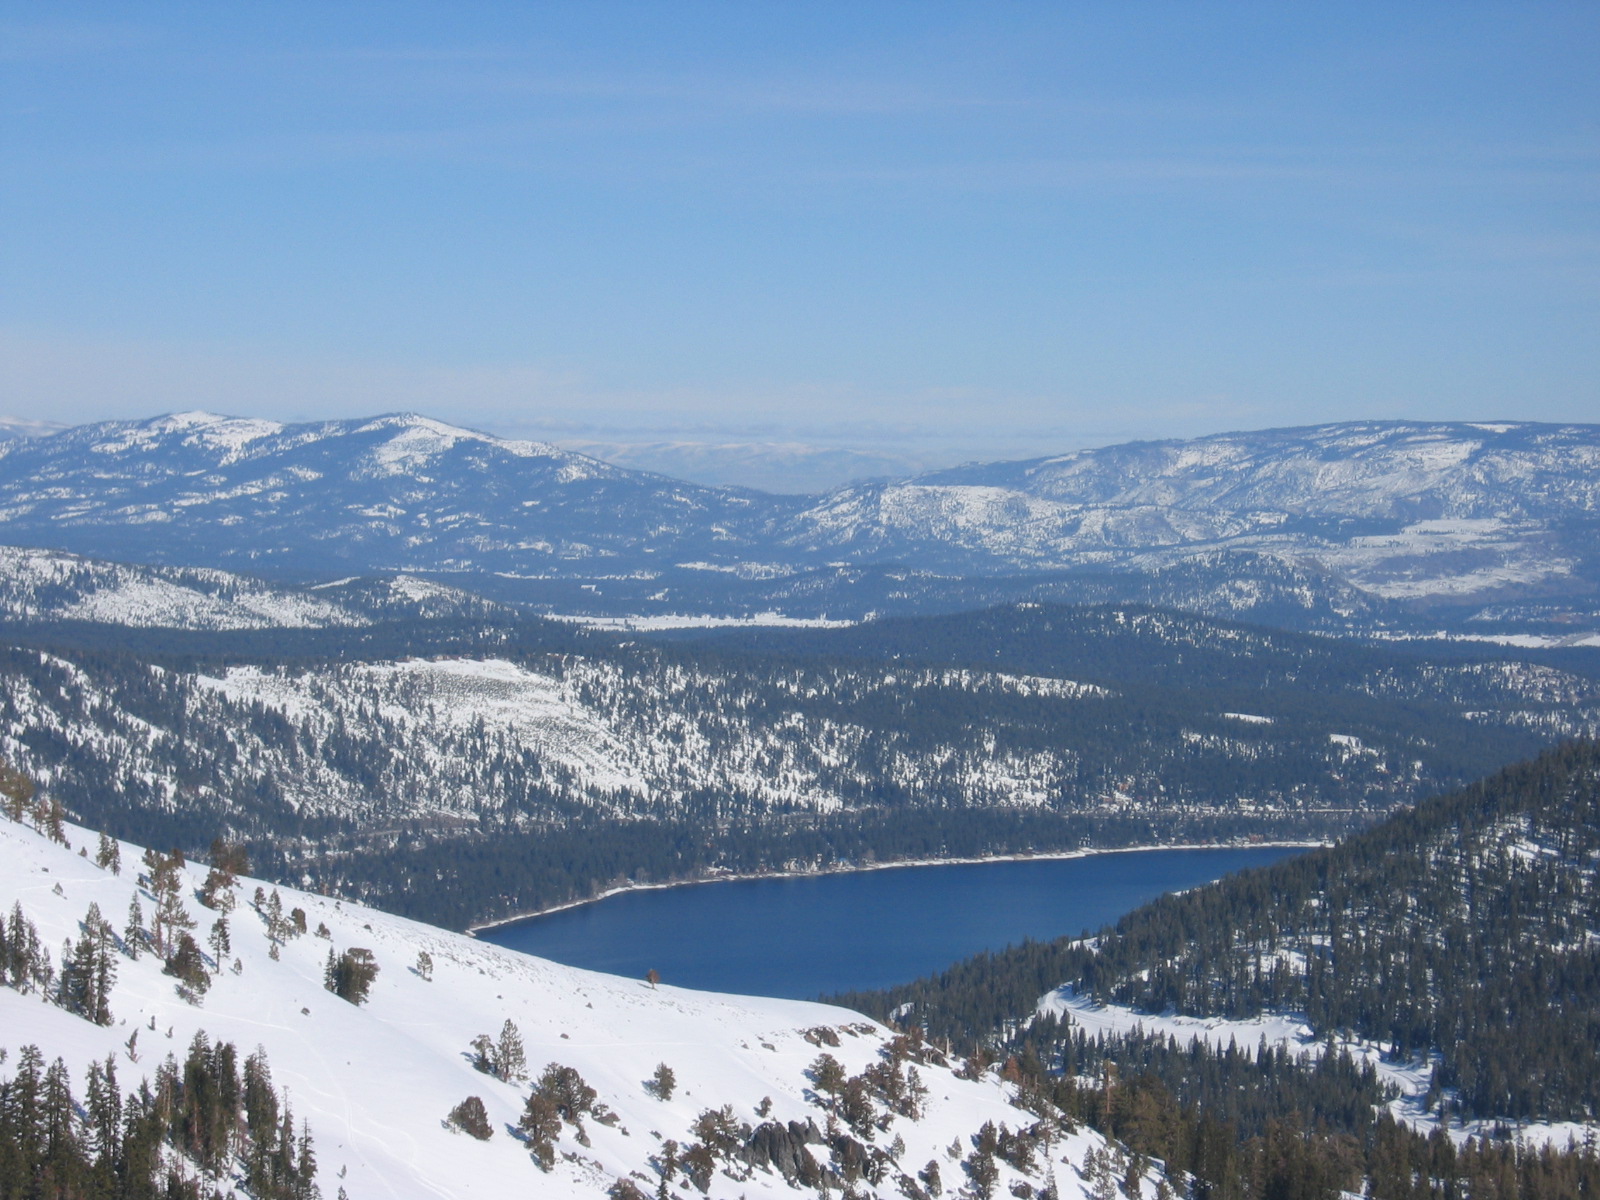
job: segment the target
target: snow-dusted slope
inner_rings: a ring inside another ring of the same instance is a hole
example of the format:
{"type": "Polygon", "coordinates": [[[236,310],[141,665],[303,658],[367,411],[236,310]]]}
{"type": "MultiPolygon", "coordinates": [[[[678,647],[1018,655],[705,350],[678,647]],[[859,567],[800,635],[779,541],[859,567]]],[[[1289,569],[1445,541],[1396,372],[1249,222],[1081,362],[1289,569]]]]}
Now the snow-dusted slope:
{"type": "MultiPolygon", "coordinates": [[[[261,915],[248,906],[256,882],[241,879],[231,923],[231,954],[198,1005],[186,1002],[150,952],[134,962],[119,954],[110,1027],[97,1026],[33,996],[0,987],[0,1044],[10,1051],[3,1077],[25,1043],[66,1060],[79,1090],[88,1062],[114,1055],[124,1088],[151,1074],[169,1052],[181,1059],[197,1030],[246,1052],[262,1046],[295,1114],[310,1123],[325,1197],[343,1187],[350,1197],[602,1197],[620,1176],[653,1194],[665,1140],[692,1144],[697,1115],[726,1104],[747,1132],[766,1121],[829,1132],[830,1119],[807,1071],[825,1048],[853,1075],[884,1058],[889,1032],[848,1011],[807,1003],[713,995],[566,968],[347,903],[280,888],[283,909],[303,908],[311,932],[287,941],[274,962],[261,915]],[[519,1028],[533,1075],[552,1062],[576,1069],[618,1119],[614,1125],[585,1119],[585,1145],[571,1124],[561,1128],[553,1170],[542,1173],[513,1132],[531,1086],[524,1080],[503,1081],[473,1069],[470,1043],[477,1034],[496,1035],[508,1019],[519,1028]],[[366,1005],[354,1006],[323,989],[324,964],[330,949],[369,948],[380,969],[366,1005]],[[468,1095],[481,1096],[495,1133],[484,1143],[447,1128],[442,1118],[468,1095]],[[677,1092],[664,1102],[643,1084],[663,1061],[676,1073],[677,1092]],[[415,970],[421,951],[432,958],[431,980],[415,970]]],[[[948,1189],[964,1181],[960,1163],[985,1122],[1027,1129],[1040,1118],[1014,1106],[1012,1089],[991,1073],[967,1081],[933,1061],[915,1066],[928,1090],[921,1117],[889,1116],[870,1136],[832,1125],[882,1161],[879,1177],[854,1180],[858,1196],[901,1196],[930,1161],[939,1163],[948,1189]]],[[[0,819],[0,909],[18,903],[51,949],[80,934],[79,922],[92,901],[118,925],[137,893],[148,913],[153,898],[137,886],[139,849],[124,844],[120,876],[22,826],[0,819]]],[[[1000,1195],[1025,1178],[1035,1192],[1052,1176],[1064,1196],[1086,1191],[1077,1168],[1105,1144],[1098,1135],[1055,1129],[1047,1158],[1025,1175],[999,1162],[1000,1195]]],[[[777,1170],[750,1167],[736,1155],[710,1181],[714,1200],[795,1193],[777,1170]]],[[[204,868],[186,868],[183,896],[203,935],[217,915],[201,906],[196,893],[204,868]]],[[[820,1135],[806,1150],[825,1167],[850,1151],[822,1144],[820,1135]]],[[[93,845],[93,835],[69,825],[72,846],[93,845]]]]}
{"type": "Polygon", "coordinates": [[[576,598],[556,580],[663,580],[681,590],[684,572],[700,571],[700,596],[727,598],[731,579],[769,579],[838,564],[895,564],[958,576],[1094,567],[1146,571],[1227,549],[1312,568],[1334,590],[1350,586],[1406,601],[1508,594],[1581,593],[1594,572],[1595,523],[1600,520],[1600,425],[1367,422],[1109,447],[1025,462],[976,465],[807,498],[701,485],[611,465],[542,443],[507,440],[410,415],[296,425],[187,413],[146,420],[84,426],[43,437],[0,439],[0,540],[168,563],[315,575],[433,570],[491,577],[522,599],[576,598]]]}
{"type": "Polygon", "coordinates": [[[742,540],[734,531],[796,505],[754,493],[704,487],[616,467],[543,443],[503,439],[412,415],[291,425],[194,412],[141,421],[89,424],[43,438],[0,440],[0,539],[155,562],[318,573],[367,574],[421,569],[526,572],[562,571],[573,561],[630,559],[660,554],[664,560],[716,557],[723,542],[742,540]]]}
{"type": "MultiPolygon", "coordinates": [[[[1575,675],[1522,663],[1417,665],[1404,658],[1359,679],[1320,716],[1308,693],[1276,724],[1246,726],[1223,713],[1281,710],[1249,708],[1237,692],[1210,697],[1175,677],[1184,655],[1210,662],[1243,655],[1283,673],[1239,689],[1283,688],[1282,676],[1320,677],[1327,663],[1251,631],[1147,613],[1079,617],[1088,640],[1125,636],[1126,673],[1154,641],[1168,643],[1167,696],[1192,699],[1170,713],[1061,673],[883,662],[706,662],[621,648],[613,653],[211,665],[186,670],[21,649],[0,658],[0,753],[23,765],[79,815],[103,813],[106,790],[119,789],[123,814],[198,814],[243,836],[281,838],[310,818],[377,832],[410,820],[464,830],[588,819],[690,818],[710,822],[914,807],[1050,811],[1162,820],[1248,811],[1267,824],[1317,808],[1377,809],[1414,797],[1454,761],[1413,731],[1350,723],[1352,703],[1420,702],[1455,708],[1419,730],[1428,741],[1502,736],[1508,728],[1557,737],[1594,728],[1594,687],[1575,675]],[[1356,736],[1357,751],[1332,736],[1356,736]]],[[[998,644],[1043,646],[1047,617],[1020,611],[998,644]]]]}
{"type": "Polygon", "coordinates": [[[1600,1124],[1572,1122],[1526,1122],[1486,1119],[1441,1121],[1429,1105],[1435,1062],[1425,1058],[1396,1059],[1392,1045],[1346,1037],[1318,1037],[1301,1013],[1267,1013],[1251,1018],[1194,1017],[1170,1012],[1144,1013],[1124,1005],[1096,1002],[1067,984],[1040,997],[1037,1013],[1054,1017],[1091,1038],[1135,1034],[1169,1038],[1185,1048],[1197,1042],[1216,1051],[1225,1051],[1230,1045],[1246,1054],[1254,1054],[1263,1043],[1274,1049],[1287,1048],[1296,1059],[1315,1060],[1331,1046],[1370,1066],[1392,1094],[1387,1106],[1393,1118],[1425,1133],[1442,1128],[1457,1145],[1470,1139],[1503,1136],[1507,1131],[1523,1144],[1564,1149],[1600,1135],[1600,1124]]]}
{"type": "Polygon", "coordinates": [[[877,706],[952,703],[1093,704],[1108,693],[1069,681],[960,670],[832,670],[765,679],[648,660],[560,657],[529,666],[502,659],[447,658],[297,666],[240,666],[183,673],[152,667],[115,679],[56,656],[25,651],[43,670],[27,677],[0,669],[0,752],[22,762],[77,809],[101,779],[139,779],[138,807],[210,809],[241,830],[283,810],[364,822],[440,818],[514,821],[559,819],[574,807],[620,817],[690,812],[715,795],[717,812],[759,815],[791,810],[828,812],[867,802],[885,781],[974,805],[1040,805],[1077,783],[1074,752],[1011,745],[1001,724],[934,740],[883,724],[877,706]],[[75,747],[67,758],[29,750],[30,744],[75,747]],[[269,783],[273,802],[264,805],[260,782],[269,783]]]}
{"type": "Polygon", "coordinates": [[[78,621],[142,628],[156,627],[211,631],[252,629],[354,627],[370,623],[368,617],[345,606],[302,591],[282,588],[223,571],[195,568],[151,568],[99,561],[47,550],[0,546],[0,620],[16,622],[45,621],[78,621]]]}
{"type": "Polygon", "coordinates": [[[1508,588],[1548,586],[1570,577],[1593,547],[1583,530],[1600,517],[1600,427],[1572,425],[1369,422],[1116,446],[1024,462],[981,464],[932,473],[907,481],[847,489],[828,496],[784,526],[791,545],[836,544],[851,550],[953,568],[983,561],[1012,568],[1055,568],[1099,564],[1150,569],[1224,546],[1313,565],[1379,596],[1408,599],[1467,596],[1508,588]]]}
{"type": "Polygon", "coordinates": [[[1032,460],[964,467],[922,476],[928,486],[999,487],[1070,504],[1278,514],[1300,517],[1419,520],[1538,519],[1600,512],[1600,426],[1522,423],[1427,423],[1390,421],[1224,434],[1196,439],[1133,443],[1032,460]]]}

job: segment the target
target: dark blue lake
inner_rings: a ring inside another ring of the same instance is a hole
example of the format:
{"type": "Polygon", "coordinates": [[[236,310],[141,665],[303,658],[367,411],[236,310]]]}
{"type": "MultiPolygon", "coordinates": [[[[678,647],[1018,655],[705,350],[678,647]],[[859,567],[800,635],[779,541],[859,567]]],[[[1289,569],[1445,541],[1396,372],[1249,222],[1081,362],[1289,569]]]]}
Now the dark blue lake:
{"type": "Polygon", "coordinates": [[[481,932],[486,941],[574,966],[636,977],[656,968],[666,983],[707,990],[797,998],[907,982],[986,949],[1094,930],[1163,893],[1191,888],[1244,868],[1265,865],[1299,851],[1280,847],[1142,851],[1075,858],[898,868],[847,874],[716,883],[619,894],[600,901],[481,932]]]}

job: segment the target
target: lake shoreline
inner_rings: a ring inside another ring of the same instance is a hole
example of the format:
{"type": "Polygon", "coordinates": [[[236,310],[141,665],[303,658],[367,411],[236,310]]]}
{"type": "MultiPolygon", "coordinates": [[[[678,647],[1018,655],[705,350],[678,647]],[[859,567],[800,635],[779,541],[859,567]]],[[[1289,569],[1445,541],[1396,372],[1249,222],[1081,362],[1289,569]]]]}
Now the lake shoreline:
{"type": "Polygon", "coordinates": [[[810,870],[731,873],[656,883],[627,884],[608,889],[594,896],[469,926],[465,931],[469,936],[594,904],[615,896],[635,892],[655,891],[720,883],[778,879],[806,879],[898,869],[1034,861],[1061,861],[1110,855],[1156,851],[1251,849],[1311,849],[1331,845],[1329,841],[1264,841],[1191,843],[1163,843],[1058,851],[944,858],[904,859],[881,862],[840,865],[810,870]]]}

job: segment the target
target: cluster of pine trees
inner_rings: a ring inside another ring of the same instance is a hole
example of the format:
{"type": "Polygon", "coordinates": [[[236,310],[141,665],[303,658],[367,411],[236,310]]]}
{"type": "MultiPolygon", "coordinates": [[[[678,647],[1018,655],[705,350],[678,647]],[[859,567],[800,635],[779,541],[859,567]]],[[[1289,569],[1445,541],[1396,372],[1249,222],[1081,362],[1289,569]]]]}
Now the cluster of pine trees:
{"type": "MultiPolygon", "coordinates": [[[[296,1120],[276,1089],[263,1051],[242,1060],[232,1043],[214,1043],[199,1032],[181,1063],[170,1054],[150,1078],[123,1092],[114,1055],[89,1064],[82,1101],[74,1096],[68,1069],[59,1057],[47,1066],[38,1046],[22,1046],[7,1078],[0,1080],[0,1200],[210,1200],[239,1185],[255,1200],[318,1200],[317,1164],[311,1131],[296,1120]]],[[[0,1048],[0,1065],[10,1056],[0,1048]]]]}
{"type": "Polygon", "coordinates": [[[109,923],[103,918],[97,904],[91,903],[80,925],[84,935],[76,942],[69,938],[62,948],[59,972],[34,925],[18,903],[14,904],[8,919],[0,923],[0,983],[24,993],[36,992],[68,1011],[100,1025],[112,1024],[109,998],[117,976],[118,938],[109,923]]]}

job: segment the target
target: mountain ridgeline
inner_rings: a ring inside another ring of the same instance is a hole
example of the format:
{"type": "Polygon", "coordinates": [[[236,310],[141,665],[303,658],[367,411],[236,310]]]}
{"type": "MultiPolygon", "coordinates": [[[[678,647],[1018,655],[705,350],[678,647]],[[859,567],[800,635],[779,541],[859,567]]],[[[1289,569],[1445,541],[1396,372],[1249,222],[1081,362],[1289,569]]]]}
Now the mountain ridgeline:
{"type": "Polygon", "coordinates": [[[1568,744],[1454,793],[1428,800],[1334,846],[1156,901],[1090,939],[1026,945],[964,963],[936,978],[848,1001],[868,1011],[890,1012],[967,1043],[1009,1036],[1032,1038],[1044,1058],[1068,1052],[1072,1031],[1017,1033],[1043,995],[1060,987],[1140,1010],[1243,1019],[1265,1013],[1303,1013],[1318,1036],[1368,1039],[1387,1046],[1398,1059],[1436,1057],[1430,1103],[1458,1116],[1491,1119],[1592,1120],[1600,1109],[1600,889],[1600,747],[1591,741],[1568,744]]]}
{"type": "MultiPolygon", "coordinates": [[[[858,617],[877,599],[906,612],[1022,598],[1053,573],[1094,574],[1101,599],[1168,603],[1184,588],[1176,575],[1154,594],[1148,576],[1197,563],[1212,587],[1187,589],[1195,602],[1305,623],[1399,622],[1416,605],[1518,623],[1593,612],[1600,425],[1365,422],[1108,447],[1026,462],[983,464],[803,497],[699,485],[613,465],[543,443],[505,439],[410,415],[292,425],[187,412],[148,420],[90,424],[41,437],[0,439],[0,541],[177,566],[225,568],[302,582],[397,571],[436,573],[517,602],[615,612],[620,604],[646,611],[819,607],[858,617]]],[[[1096,599],[1059,579],[1039,599],[1096,599]]]]}

